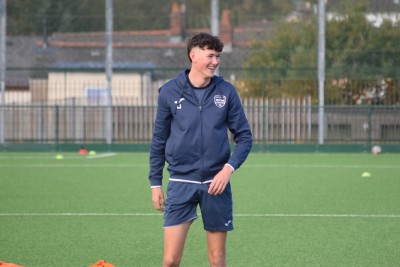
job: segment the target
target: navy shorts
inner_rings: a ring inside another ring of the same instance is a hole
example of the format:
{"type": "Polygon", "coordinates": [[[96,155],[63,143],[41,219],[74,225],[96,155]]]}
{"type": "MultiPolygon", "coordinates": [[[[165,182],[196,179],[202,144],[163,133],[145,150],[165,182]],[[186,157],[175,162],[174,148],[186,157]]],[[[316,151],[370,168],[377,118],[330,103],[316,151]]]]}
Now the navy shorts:
{"type": "Polygon", "coordinates": [[[167,188],[167,195],[164,213],[164,227],[174,226],[193,220],[197,218],[197,206],[200,207],[204,228],[207,231],[217,231],[221,232],[233,230],[233,208],[231,188],[229,182],[224,192],[220,195],[209,195],[208,190],[210,183],[204,184],[200,184],[169,181],[167,188]]]}

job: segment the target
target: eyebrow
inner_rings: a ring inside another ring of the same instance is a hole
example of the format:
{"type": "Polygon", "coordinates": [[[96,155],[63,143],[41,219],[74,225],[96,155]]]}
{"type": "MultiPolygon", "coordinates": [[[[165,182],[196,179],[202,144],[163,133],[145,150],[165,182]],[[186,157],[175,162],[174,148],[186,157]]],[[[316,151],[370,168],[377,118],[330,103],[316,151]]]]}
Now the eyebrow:
{"type": "Polygon", "coordinates": [[[208,53],[219,54],[220,54],[222,53],[215,50],[216,49],[205,48],[201,49],[200,47],[200,49],[208,53]]]}

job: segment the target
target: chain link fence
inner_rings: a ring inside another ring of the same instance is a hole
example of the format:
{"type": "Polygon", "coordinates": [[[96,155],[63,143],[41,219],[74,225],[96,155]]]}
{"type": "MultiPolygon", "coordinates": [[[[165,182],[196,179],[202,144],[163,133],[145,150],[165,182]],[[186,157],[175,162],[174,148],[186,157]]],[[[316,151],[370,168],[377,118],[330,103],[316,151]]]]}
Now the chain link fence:
{"type": "MultiPolygon", "coordinates": [[[[105,59],[104,6],[99,5],[93,10],[67,19],[55,14],[30,13],[28,8],[22,12],[11,3],[8,29],[12,28],[7,38],[7,67],[5,80],[4,103],[1,108],[4,119],[4,142],[8,144],[28,143],[47,144],[67,144],[104,143],[106,139],[107,82],[105,72],[105,59]],[[31,28],[17,19],[17,14],[33,18],[31,28]],[[51,21],[60,26],[51,29],[51,21]]],[[[220,36],[226,45],[221,57],[219,75],[235,85],[241,97],[254,134],[255,144],[314,144],[318,142],[318,106],[316,6],[314,1],[293,1],[293,6],[278,16],[265,12],[252,17],[244,9],[240,17],[235,6],[222,3],[220,14],[220,36]]],[[[340,12],[340,1],[327,1],[327,16],[324,139],[327,144],[400,144],[400,138],[400,37],[400,4],[395,1],[369,1],[364,10],[347,17],[340,12]]],[[[119,13],[124,8],[117,2],[113,36],[112,123],[112,143],[148,144],[151,137],[159,87],[189,65],[185,48],[186,37],[200,31],[210,31],[210,14],[202,15],[200,8],[196,15],[196,5],[189,1],[163,4],[158,11],[147,15],[135,8],[136,16],[119,13]],[[139,23],[145,23],[147,27],[140,27],[139,23]]]]}

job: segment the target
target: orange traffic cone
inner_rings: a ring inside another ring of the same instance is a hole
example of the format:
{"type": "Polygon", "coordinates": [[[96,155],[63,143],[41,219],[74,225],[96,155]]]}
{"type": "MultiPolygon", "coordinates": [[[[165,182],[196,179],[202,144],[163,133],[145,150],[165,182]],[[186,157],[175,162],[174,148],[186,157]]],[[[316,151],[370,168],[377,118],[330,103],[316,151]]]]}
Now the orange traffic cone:
{"type": "Polygon", "coordinates": [[[108,263],[104,260],[99,260],[99,261],[94,264],[94,265],[88,267],[116,267],[112,264],[108,263]]]}
{"type": "Polygon", "coordinates": [[[0,260],[0,266],[3,267],[25,267],[23,266],[17,265],[12,263],[2,262],[0,260]]]}

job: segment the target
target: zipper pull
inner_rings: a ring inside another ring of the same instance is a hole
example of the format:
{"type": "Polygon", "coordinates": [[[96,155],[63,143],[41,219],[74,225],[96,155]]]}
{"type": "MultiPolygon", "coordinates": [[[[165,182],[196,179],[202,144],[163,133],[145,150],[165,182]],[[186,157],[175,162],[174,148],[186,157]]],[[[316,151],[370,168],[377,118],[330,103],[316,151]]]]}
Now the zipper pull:
{"type": "Polygon", "coordinates": [[[202,110],[202,106],[200,104],[199,108],[200,112],[202,110]]]}

